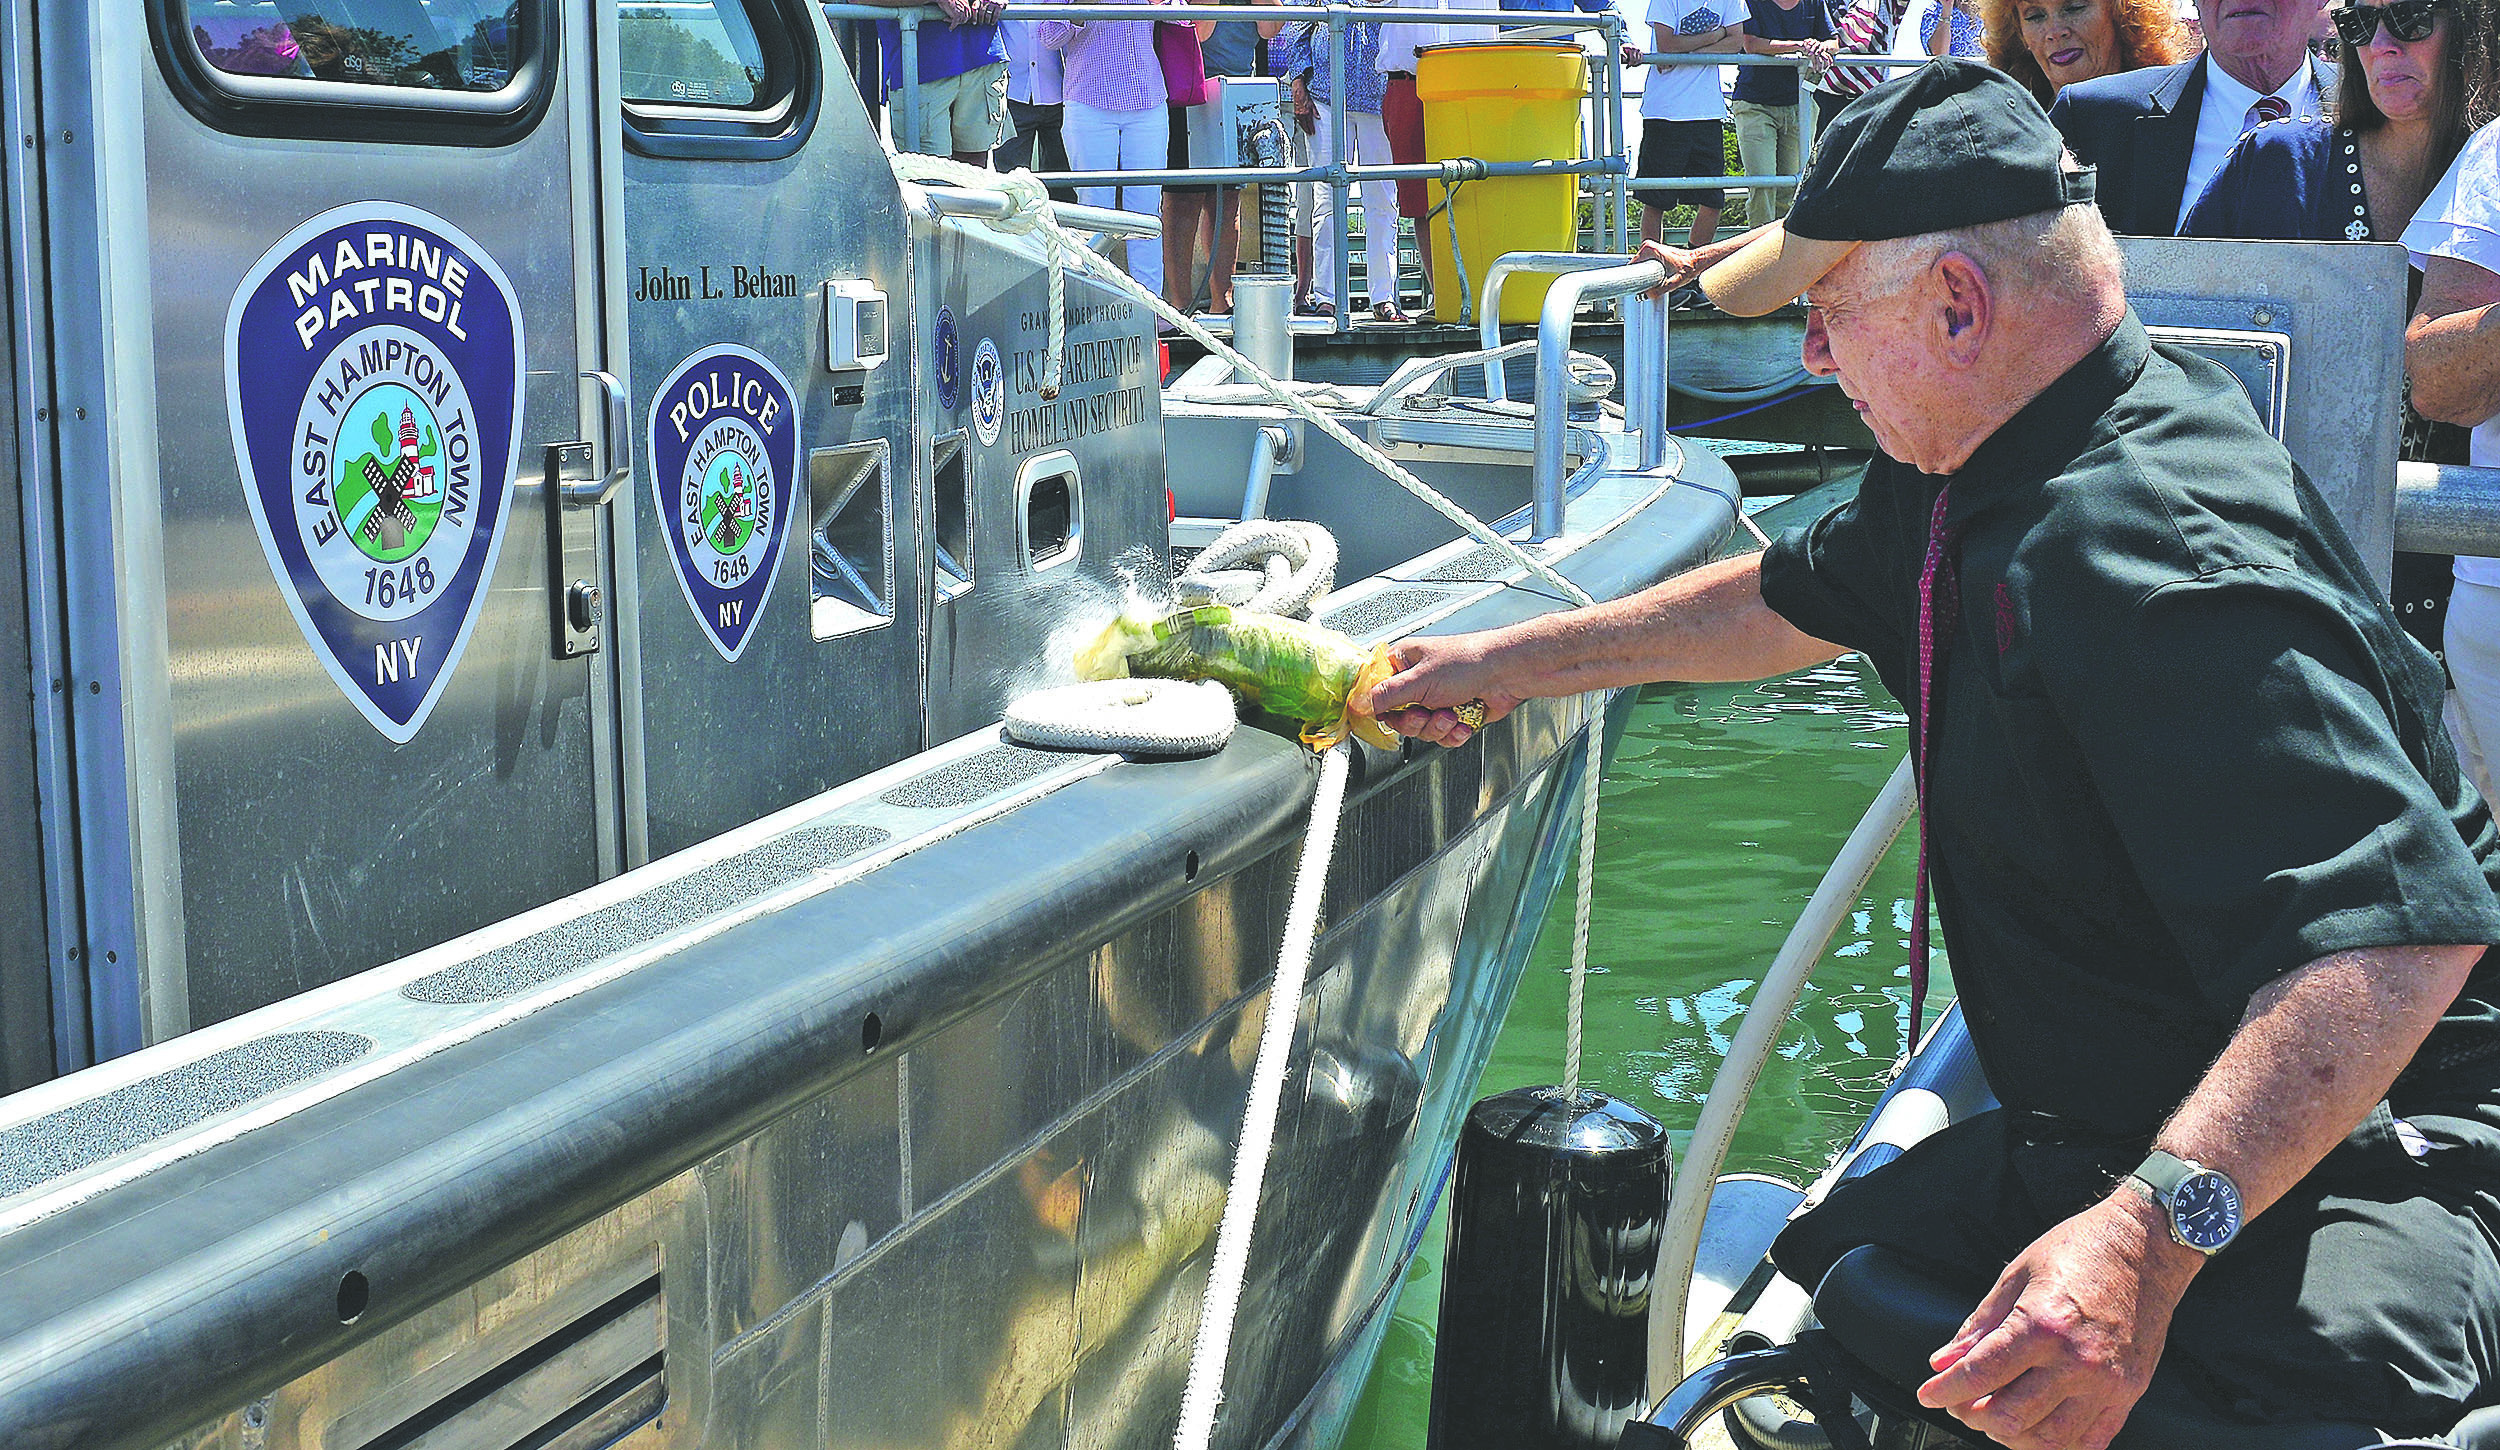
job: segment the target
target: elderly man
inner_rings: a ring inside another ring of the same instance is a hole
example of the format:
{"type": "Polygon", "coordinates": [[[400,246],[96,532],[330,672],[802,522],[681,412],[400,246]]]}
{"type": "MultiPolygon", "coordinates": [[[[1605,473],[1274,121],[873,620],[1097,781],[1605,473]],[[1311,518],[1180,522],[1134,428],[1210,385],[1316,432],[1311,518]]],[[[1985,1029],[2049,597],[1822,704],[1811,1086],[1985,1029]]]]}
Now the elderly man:
{"type": "Polygon", "coordinates": [[[2308,41],[2319,25],[2320,0],[2197,0],[2197,13],[2208,47],[2205,55],[2175,65],[2151,67],[2072,84],[2059,92],[2049,114],[2078,158],[2099,168],[2099,206],[2113,231],[2136,235],[2174,235],[2240,136],[2263,121],[2291,116],[2321,117],[2336,84],[2336,65],[2311,54],[2308,41]]]}
{"type": "MultiPolygon", "coordinates": [[[[1755,679],[1861,650],[1910,711],[1922,806],[1921,884],[1933,883],[1971,1036],[2003,1109],[1955,1125],[1836,1192],[1783,1233],[1773,1257],[1809,1286],[1849,1248],[1876,1242],[1916,1256],[1985,1299],[1934,1357],[1918,1398],[2015,1450],[2109,1445],[2146,1391],[2248,1424],[2348,1421],[2408,1433],[2440,1429],[2500,1388],[2500,976],[2482,950],[2500,939],[2493,826],[2440,731],[2438,669],[2404,634],[2313,490],[2219,367],[2151,343],[2122,293],[2120,260],[2079,170],[2031,97],[2000,72],[1949,59],[1869,93],[1835,119],[1784,223],[1758,231],[1700,279],[1718,306],[1751,315],[1808,294],[1805,365],[1838,381],[1882,444],[1854,500],[1752,557],[1707,566],[1630,598],[1477,635],[1407,641],[1371,703],[1402,732],[1451,744],[1527,699],[1651,681],[1755,679]]],[[[1915,984],[1927,934],[1923,889],[1911,932],[1915,984]]]]}

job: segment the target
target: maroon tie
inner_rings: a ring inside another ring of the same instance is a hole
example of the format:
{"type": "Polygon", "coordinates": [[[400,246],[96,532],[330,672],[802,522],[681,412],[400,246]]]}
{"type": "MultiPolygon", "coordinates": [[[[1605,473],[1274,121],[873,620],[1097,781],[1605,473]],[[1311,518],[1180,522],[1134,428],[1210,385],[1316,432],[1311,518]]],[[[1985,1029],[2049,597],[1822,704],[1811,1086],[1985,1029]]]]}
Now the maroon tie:
{"type": "Polygon", "coordinates": [[[1951,556],[1954,539],[1945,522],[1949,498],[1949,483],[1940,492],[1932,510],[1926,554],[1919,581],[1918,626],[1918,695],[1915,709],[1916,747],[1913,764],[1919,811],[1919,840],[1910,945],[1911,1009],[1909,1027],[1910,1044],[1915,1046],[1923,1026],[1923,1007],[1930,975],[1929,886],[1931,757],[1933,753],[1935,714],[1932,704],[1939,670],[1950,644],[1958,602],[1958,585],[1951,556]]]}
{"type": "Polygon", "coordinates": [[[2290,113],[2290,103],[2278,95],[2265,95],[2249,107],[2244,119],[2243,134],[2264,123],[2286,119],[2290,113]]]}

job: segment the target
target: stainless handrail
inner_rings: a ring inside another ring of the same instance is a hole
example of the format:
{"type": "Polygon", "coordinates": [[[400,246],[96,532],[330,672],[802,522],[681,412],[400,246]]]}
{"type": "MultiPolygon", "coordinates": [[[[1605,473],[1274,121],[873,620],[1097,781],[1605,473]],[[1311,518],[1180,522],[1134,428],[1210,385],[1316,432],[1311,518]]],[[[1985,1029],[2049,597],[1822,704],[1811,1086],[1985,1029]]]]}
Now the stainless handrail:
{"type": "Polygon", "coordinates": [[[1479,347],[1487,351],[1484,374],[1487,398],[1498,400],[1507,398],[1506,377],[1503,364],[1507,354],[1500,350],[1500,294],[1507,278],[1517,273],[1560,274],[1622,265],[1616,258],[1579,253],[1522,251],[1503,254],[1489,267],[1478,303],[1479,347]]]}
{"type": "MultiPolygon", "coordinates": [[[[1144,214],[1054,201],[1050,204],[1054,217],[1069,229],[1121,236],[1159,237],[1162,229],[1160,218],[1144,214]]],[[[1005,194],[932,185],[925,190],[933,208],[944,215],[1002,220],[1013,212],[1013,204],[1005,194]]]]}
{"type": "Polygon", "coordinates": [[[2404,552],[2492,557],[2500,556],[2500,469],[2408,462],[2399,462],[2395,506],[2395,547],[2404,552]]]}
{"type": "Polygon", "coordinates": [[[1668,275],[1662,263],[1640,262],[1566,274],[1555,282],[1544,299],[1537,339],[1537,374],[1532,429],[1533,453],[1531,542],[1560,535],[1564,526],[1564,450],[1566,426],[1566,388],[1569,348],[1576,312],[1584,299],[1620,296],[1661,286],[1668,275]]]}

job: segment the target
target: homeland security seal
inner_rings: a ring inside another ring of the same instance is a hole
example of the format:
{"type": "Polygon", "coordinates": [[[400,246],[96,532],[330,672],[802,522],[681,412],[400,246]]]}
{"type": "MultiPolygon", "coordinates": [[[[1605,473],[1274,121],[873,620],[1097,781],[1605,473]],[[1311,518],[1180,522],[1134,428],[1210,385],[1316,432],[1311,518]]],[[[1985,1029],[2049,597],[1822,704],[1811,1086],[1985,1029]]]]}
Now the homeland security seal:
{"type": "Polygon", "coordinates": [[[701,628],[725,661],[737,660],[769,600],[790,515],[799,454],[795,400],[790,385],[770,361],[743,347],[723,343],[695,353],[668,375],[654,395],[648,426],[655,504],[683,592],[701,628]]]}
{"type": "Polygon", "coordinates": [[[370,724],[397,744],[414,738],[451,677],[478,617],[503,538],[517,450],[523,367],[522,318],[513,288],[498,265],[464,233],[436,216],[394,203],[358,203],[317,215],[281,239],[247,272],[228,309],[224,355],[234,453],[254,520],[281,593],[323,666],[370,724]]]}
{"type": "Polygon", "coordinates": [[[971,372],[972,390],[972,424],[983,446],[995,445],[1000,434],[1005,416],[1005,379],[1000,352],[993,340],[984,338],[977,348],[971,372]]]}

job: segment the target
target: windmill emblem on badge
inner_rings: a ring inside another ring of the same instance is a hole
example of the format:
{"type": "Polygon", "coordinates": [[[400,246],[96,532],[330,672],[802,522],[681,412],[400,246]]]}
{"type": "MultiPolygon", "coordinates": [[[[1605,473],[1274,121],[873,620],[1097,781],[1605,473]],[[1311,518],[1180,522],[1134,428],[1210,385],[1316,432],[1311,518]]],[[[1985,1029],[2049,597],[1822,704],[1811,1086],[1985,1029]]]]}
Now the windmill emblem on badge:
{"type": "Polygon", "coordinates": [[[754,493],[740,461],[730,456],[725,473],[716,471],[707,488],[704,511],[707,538],[716,552],[726,557],[739,554],[753,530],[756,512],[754,493]]]}
{"type": "Polygon", "coordinates": [[[353,446],[340,449],[341,473],[331,498],[341,524],[359,551],[377,563],[396,563],[423,549],[442,510],[434,460],[440,455],[440,439],[430,409],[422,426],[416,410],[423,404],[410,389],[387,383],[360,397],[351,413],[364,418],[373,449],[361,453],[353,446]],[[395,428],[390,417],[390,404],[400,404],[395,428]]]}

